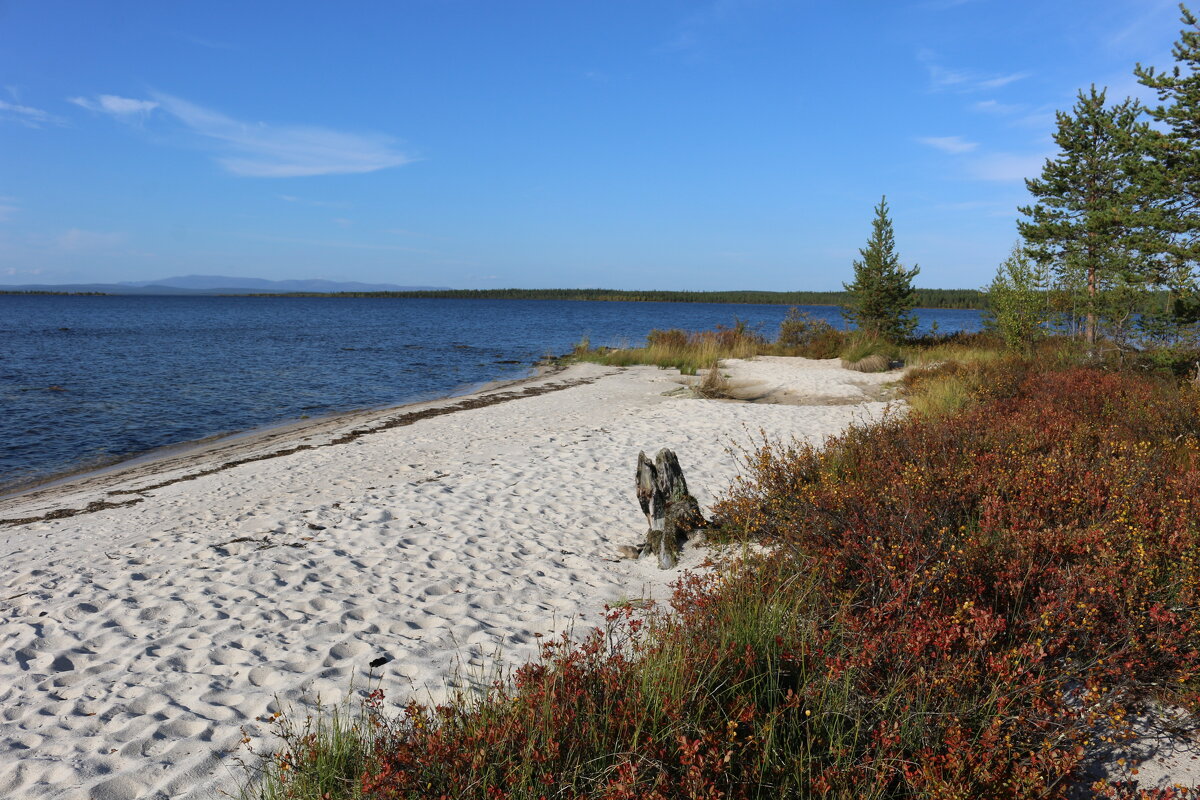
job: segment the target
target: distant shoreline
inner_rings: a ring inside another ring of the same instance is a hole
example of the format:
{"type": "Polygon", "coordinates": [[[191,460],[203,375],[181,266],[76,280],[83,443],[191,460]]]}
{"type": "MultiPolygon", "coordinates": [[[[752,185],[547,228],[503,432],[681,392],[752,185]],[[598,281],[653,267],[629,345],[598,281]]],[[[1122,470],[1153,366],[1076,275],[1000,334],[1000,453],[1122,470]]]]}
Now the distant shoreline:
{"type": "MultiPolygon", "coordinates": [[[[0,290],[0,295],[144,296],[309,298],[380,299],[484,299],[610,302],[651,302],[815,306],[837,307],[847,305],[851,297],[849,292],[823,291],[780,292],[749,290],[715,291],[651,291],[592,289],[524,289],[340,292],[258,292],[233,288],[202,293],[193,291],[174,295],[164,293],[68,292],[17,290],[0,290]]],[[[937,310],[984,310],[987,306],[985,293],[972,289],[918,289],[916,308],[937,310]]]]}

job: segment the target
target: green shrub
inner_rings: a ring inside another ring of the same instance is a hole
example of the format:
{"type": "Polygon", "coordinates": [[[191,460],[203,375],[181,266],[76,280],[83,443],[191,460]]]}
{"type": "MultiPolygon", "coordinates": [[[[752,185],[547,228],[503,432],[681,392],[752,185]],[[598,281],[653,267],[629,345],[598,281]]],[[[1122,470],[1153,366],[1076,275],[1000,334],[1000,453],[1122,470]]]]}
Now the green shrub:
{"type": "Polygon", "coordinates": [[[779,336],[776,341],[776,349],[779,355],[792,355],[818,359],[836,358],[845,344],[846,334],[836,329],[830,323],[792,306],[788,311],[780,326],[779,336]]]}

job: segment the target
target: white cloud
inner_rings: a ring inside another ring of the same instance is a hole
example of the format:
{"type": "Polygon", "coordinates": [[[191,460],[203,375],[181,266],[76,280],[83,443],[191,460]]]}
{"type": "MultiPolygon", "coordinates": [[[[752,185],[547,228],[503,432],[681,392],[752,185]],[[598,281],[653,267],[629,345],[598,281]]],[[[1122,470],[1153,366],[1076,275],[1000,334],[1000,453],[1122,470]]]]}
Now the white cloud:
{"type": "Polygon", "coordinates": [[[749,10],[758,4],[759,0],[710,0],[692,11],[677,25],[675,33],[654,50],[660,52],[669,53],[692,54],[703,47],[708,35],[727,23],[729,19],[749,10]]]}
{"type": "Polygon", "coordinates": [[[1002,104],[995,100],[987,100],[985,101],[979,101],[971,105],[971,109],[979,112],[1000,115],[1010,115],[1018,112],[1022,110],[1023,106],[1014,104],[1002,104]]]}
{"type": "Polygon", "coordinates": [[[972,176],[980,180],[1003,182],[1013,182],[1022,181],[1027,178],[1034,178],[1040,175],[1047,157],[1043,154],[1026,155],[1006,153],[996,153],[978,158],[971,164],[970,171],[972,176]]]}
{"type": "MultiPolygon", "coordinates": [[[[408,163],[414,159],[395,149],[393,138],[384,135],[347,133],[320,127],[292,125],[282,126],[243,122],[218,112],[167,94],[154,93],[152,101],[105,94],[94,98],[72,97],[69,101],[84,108],[125,120],[144,117],[157,110],[172,117],[198,136],[218,143],[225,152],[216,156],[217,163],[234,175],[252,177],[294,177],[371,172],[408,163]]],[[[291,196],[282,196],[288,202],[306,202],[291,196]]]]}
{"type": "Polygon", "coordinates": [[[946,137],[921,137],[916,140],[921,143],[950,154],[960,154],[970,152],[974,150],[978,147],[978,143],[967,141],[958,136],[950,136],[946,137]]]}
{"type": "Polygon", "coordinates": [[[1179,6],[1176,0],[1139,0],[1138,3],[1127,4],[1126,9],[1134,16],[1122,21],[1113,20],[1104,39],[1104,44],[1110,49],[1124,53],[1136,53],[1140,55],[1146,50],[1162,48],[1163,40],[1163,31],[1176,31],[1180,19],[1179,6]]]}
{"type": "Polygon", "coordinates": [[[187,41],[198,46],[209,49],[222,50],[232,50],[237,49],[233,45],[220,41],[207,39],[200,37],[186,35],[182,37],[187,41]]]}
{"type": "Polygon", "coordinates": [[[245,234],[244,238],[257,241],[318,247],[400,252],[437,255],[435,251],[393,245],[377,244],[366,242],[362,242],[327,240],[318,240],[257,234],[245,234]]]}
{"type": "Polygon", "coordinates": [[[217,142],[228,149],[228,153],[217,157],[216,161],[232,174],[250,177],[296,177],[335,174],[366,173],[409,163],[414,159],[395,149],[392,137],[374,134],[353,134],[312,126],[270,126],[263,123],[245,123],[170,95],[154,94],[160,107],[198,135],[217,142]]]}
{"type": "Polygon", "coordinates": [[[999,88],[1031,76],[1031,72],[1018,72],[996,75],[982,75],[969,70],[950,69],[939,63],[935,53],[924,48],[917,53],[917,60],[924,65],[929,75],[931,88],[936,91],[953,91],[966,93],[999,88]]]}
{"type": "Polygon", "coordinates": [[[986,89],[999,88],[1020,80],[1030,77],[1032,73],[1028,72],[1018,72],[980,80],[976,84],[976,88],[986,89]]]}
{"type": "Polygon", "coordinates": [[[347,208],[350,204],[343,202],[335,202],[315,200],[300,197],[292,195],[284,195],[280,194],[278,198],[287,202],[307,206],[333,208],[347,208]]]}
{"type": "Polygon", "coordinates": [[[15,268],[8,268],[4,271],[4,275],[8,277],[14,277],[20,275],[29,275],[34,276],[41,275],[43,271],[41,267],[22,270],[15,268]]]}
{"type": "Polygon", "coordinates": [[[10,197],[0,196],[0,222],[4,222],[9,221],[14,214],[21,209],[16,203],[16,198],[10,197]]]}
{"type": "Polygon", "coordinates": [[[0,100],[0,119],[6,118],[17,122],[28,127],[37,129],[48,123],[61,124],[62,120],[54,115],[41,109],[0,100]]]}
{"type": "Polygon", "coordinates": [[[128,117],[132,115],[145,115],[157,108],[159,104],[153,101],[141,100],[113,95],[104,94],[93,99],[82,97],[75,97],[67,98],[69,102],[94,112],[106,113],[118,117],[128,117]]]}
{"type": "Polygon", "coordinates": [[[88,231],[72,227],[58,238],[57,243],[59,249],[74,252],[107,249],[122,243],[125,238],[124,234],[88,231]]]}

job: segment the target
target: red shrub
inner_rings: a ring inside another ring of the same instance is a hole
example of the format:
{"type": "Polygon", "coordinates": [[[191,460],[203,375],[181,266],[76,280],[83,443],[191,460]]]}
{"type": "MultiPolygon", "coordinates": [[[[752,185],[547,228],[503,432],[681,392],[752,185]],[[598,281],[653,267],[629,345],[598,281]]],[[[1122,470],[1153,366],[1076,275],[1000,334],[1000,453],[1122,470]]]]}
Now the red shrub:
{"type": "MultiPolygon", "coordinates": [[[[1200,397],[1191,389],[1092,370],[1041,371],[1007,363],[987,374],[981,401],[966,411],[932,420],[898,416],[831,440],[825,448],[771,443],[746,456],[746,472],[715,511],[728,528],[772,542],[772,550],[705,579],[691,577],[680,584],[670,614],[612,611],[609,627],[576,644],[563,637],[481,703],[460,702],[433,710],[414,705],[380,737],[378,769],[361,780],[365,796],[385,798],[757,798],[762,797],[1063,798],[1086,754],[1123,733],[1128,707],[1153,693],[1168,702],[1194,705],[1200,659],[1200,541],[1196,522],[1200,496],[1200,397]]],[[[1137,797],[1129,787],[1108,787],[1108,796],[1137,797]]]]}

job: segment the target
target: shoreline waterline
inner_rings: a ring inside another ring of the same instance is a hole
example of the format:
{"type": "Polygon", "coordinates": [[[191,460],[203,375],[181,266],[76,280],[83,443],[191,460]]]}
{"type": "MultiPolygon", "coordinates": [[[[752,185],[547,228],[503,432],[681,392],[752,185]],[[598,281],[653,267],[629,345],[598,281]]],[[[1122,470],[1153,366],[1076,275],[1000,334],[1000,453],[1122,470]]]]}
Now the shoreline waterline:
{"type": "MultiPolygon", "coordinates": [[[[739,318],[771,339],[787,308],[748,305],[542,301],[536,304],[515,300],[361,300],[351,304],[328,298],[295,298],[284,304],[269,298],[175,297],[0,297],[0,338],[6,346],[0,377],[0,441],[0,496],[9,496],[63,477],[108,467],[165,447],[347,410],[379,408],[452,395],[492,381],[526,377],[530,363],[569,351],[585,336],[595,345],[637,346],[651,329],[708,330],[739,318]]],[[[936,321],[941,330],[978,328],[978,312],[919,312],[929,328],[936,321]]],[[[835,310],[812,308],[817,317],[836,315],[835,310]]]]}
{"type": "MultiPolygon", "coordinates": [[[[443,698],[475,673],[522,664],[548,635],[603,624],[604,606],[627,598],[666,601],[679,571],[619,558],[620,548],[644,536],[645,522],[635,497],[633,475],[638,452],[670,447],[678,453],[692,493],[706,509],[740,469],[730,443],[752,441],[756,430],[818,443],[852,424],[880,418],[887,404],[873,400],[875,387],[897,376],[843,371],[835,360],[765,358],[726,363],[732,382],[786,388],[813,401],[791,405],[703,400],[677,390],[690,379],[650,366],[610,367],[585,362],[467,396],[384,411],[360,412],[99,476],[5,501],[2,517],[30,520],[0,526],[0,639],[18,657],[0,665],[0,683],[6,686],[6,731],[17,741],[35,741],[44,760],[21,758],[0,766],[0,795],[59,800],[80,795],[204,799],[215,789],[234,790],[233,756],[247,737],[257,750],[271,746],[269,716],[343,696],[348,687],[371,681],[397,702],[443,698]],[[859,405],[828,404],[831,395],[861,398],[859,405]]],[[[708,554],[692,549],[678,568],[696,568],[708,554]]]]}
{"type": "Polygon", "coordinates": [[[93,482],[121,482],[132,470],[145,470],[139,477],[176,468],[175,460],[199,463],[211,456],[215,461],[223,451],[241,446],[254,447],[282,440],[315,436],[327,429],[370,422],[381,416],[452,402],[458,402],[525,385],[532,381],[557,375],[567,370],[567,366],[557,361],[543,361],[528,366],[532,373],[521,378],[470,384],[450,394],[392,404],[337,411],[306,418],[292,418],[244,430],[219,433],[204,438],[165,445],[147,451],[116,457],[108,463],[89,465],[0,489],[0,526],[18,524],[2,518],[6,504],[31,498],[43,492],[64,494],[77,490],[85,492],[93,482]]]}

